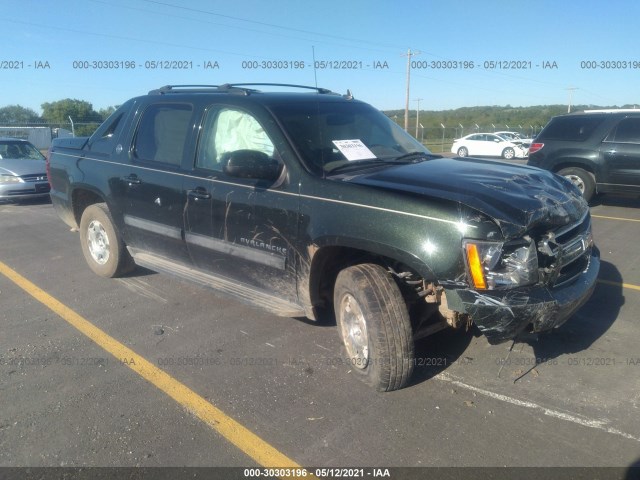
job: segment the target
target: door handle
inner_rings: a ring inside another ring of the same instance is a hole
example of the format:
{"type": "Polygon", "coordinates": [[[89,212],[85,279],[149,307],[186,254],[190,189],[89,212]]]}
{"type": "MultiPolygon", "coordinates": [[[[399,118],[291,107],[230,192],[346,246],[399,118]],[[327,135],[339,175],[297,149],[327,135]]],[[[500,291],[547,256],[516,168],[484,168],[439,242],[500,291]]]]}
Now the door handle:
{"type": "Polygon", "coordinates": [[[196,200],[204,200],[209,199],[211,198],[211,194],[207,192],[204,188],[200,187],[197,188],[192,190],[187,191],[188,196],[196,200]]]}
{"type": "Polygon", "coordinates": [[[133,185],[137,185],[142,183],[140,179],[134,174],[130,174],[130,175],[122,177],[121,178],[121,179],[129,184],[129,186],[133,185]]]}

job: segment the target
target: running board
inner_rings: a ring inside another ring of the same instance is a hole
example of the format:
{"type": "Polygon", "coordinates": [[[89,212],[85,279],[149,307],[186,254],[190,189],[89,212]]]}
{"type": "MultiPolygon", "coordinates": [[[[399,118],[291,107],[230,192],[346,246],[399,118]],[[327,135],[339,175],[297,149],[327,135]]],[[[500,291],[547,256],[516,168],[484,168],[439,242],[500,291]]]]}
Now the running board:
{"type": "Polygon", "coordinates": [[[252,288],[245,285],[234,282],[227,278],[210,274],[194,268],[167,259],[159,256],[127,247],[133,257],[136,264],[154,271],[171,274],[207,287],[238,300],[269,312],[278,316],[289,317],[306,317],[304,309],[299,305],[280,298],[261,290],[252,288]]]}

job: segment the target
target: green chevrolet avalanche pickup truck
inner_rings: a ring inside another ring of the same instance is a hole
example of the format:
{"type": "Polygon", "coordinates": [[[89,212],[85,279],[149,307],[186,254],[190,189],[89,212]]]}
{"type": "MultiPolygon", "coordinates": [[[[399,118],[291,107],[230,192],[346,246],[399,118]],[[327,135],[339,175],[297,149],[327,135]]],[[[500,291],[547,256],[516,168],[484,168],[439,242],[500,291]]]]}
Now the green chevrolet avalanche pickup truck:
{"type": "Polygon", "coordinates": [[[446,327],[459,328],[475,324],[492,344],[512,339],[524,331],[547,331],[566,321],[592,294],[599,267],[599,255],[592,238],[589,209],[579,192],[568,180],[541,169],[470,158],[443,158],[431,153],[375,108],[354,98],[319,88],[261,84],[230,84],[218,86],[166,86],[126,102],[88,138],[56,139],[47,157],[52,201],[59,216],[80,233],[82,251],[93,272],[111,278],[131,271],[136,264],[198,282],[279,315],[318,319],[321,311],[333,311],[351,369],[378,390],[394,390],[407,385],[414,367],[414,340],[446,327]]]}

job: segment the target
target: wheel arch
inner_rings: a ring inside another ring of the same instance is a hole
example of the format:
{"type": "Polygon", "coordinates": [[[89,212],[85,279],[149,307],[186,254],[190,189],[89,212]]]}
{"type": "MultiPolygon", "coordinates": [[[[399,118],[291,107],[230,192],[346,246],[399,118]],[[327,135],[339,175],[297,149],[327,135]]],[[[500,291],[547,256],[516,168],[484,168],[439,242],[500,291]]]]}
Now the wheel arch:
{"type": "Polygon", "coordinates": [[[555,164],[551,171],[554,173],[556,173],[563,169],[568,168],[579,168],[584,170],[588,172],[593,175],[595,180],[596,170],[594,166],[588,162],[586,162],[576,159],[567,158],[560,161],[555,164]]]}
{"type": "Polygon", "coordinates": [[[397,249],[366,240],[358,239],[344,239],[340,243],[324,241],[314,243],[313,252],[309,260],[307,280],[304,290],[301,294],[308,297],[309,304],[313,307],[324,307],[331,304],[333,300],[333,287],[339,272],[344,269],[357,264],[366,263],[378,264],[388,269],[403,269],[413,272],[422,279],[435,281],[436,277],[428,265],[414,255],[397,249]]]}
{"type": "Polygon", "coordinates": [[[77,227],[79,227],[83,212],[90,205],[98,203],[107,203],[104,197],[101,193],[90,187],[84,186],[79,186],[73,190],[71,196],[73,213],[73,217],[77,227]]]}
{"type": "Polygon", "coordinates": [[[596,169],[594,165],[589,162],[586,162],[578,159],[574,159],[568,158],[561,161],[554,165],[552,172],[558,174],[558,172],[564,169],[569,168],[578,168],[583,170],[590,174],[593,180],[594,184],[594,192],[599,194],[598,187],[598,177],[596,169]]]}

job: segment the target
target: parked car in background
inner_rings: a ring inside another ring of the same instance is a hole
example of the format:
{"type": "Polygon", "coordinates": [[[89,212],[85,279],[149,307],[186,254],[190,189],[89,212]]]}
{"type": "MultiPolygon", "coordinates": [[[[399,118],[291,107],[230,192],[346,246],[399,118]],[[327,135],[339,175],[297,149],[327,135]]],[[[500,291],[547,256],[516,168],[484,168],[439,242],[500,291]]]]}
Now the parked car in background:
{"type": "Polygon", "coordinates": [[[519,158],[525,158],[527,154],[527,149],[521,145],[512,142],[496,134],[488,133],[474,133],[455,140],[451,149],[452,153],[456,153],[459,157],[476,156],[480,156],[501,157],[506,159],[519,158]]]}
{"type": "Polygon", "coordinates": [[[50,189],[47,177],[45,157],[29,141],[13,138],[0,138],[0,201],[14,201],[39,198],[48,198],[50,189]]]}
{"type": "Polygon", "coordinates": [[[527,138],[517,132],[509,131],[499,131],[494,133],[500,136],[505,139],[513,143],[522,145],[527,148],[529,147],[532,142],[532,138],[527,138]]]}
{"type": "Polygon", "coordinates": [[[640,110],[617,110],[590,110],[557,116],[551,119],[534,141],[530,148],[529,165],[552,171],[567,178],[578,187],[587,202],[597,193],[623,193],[640,194],[640,110]]]}

